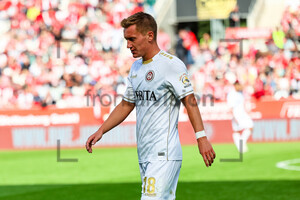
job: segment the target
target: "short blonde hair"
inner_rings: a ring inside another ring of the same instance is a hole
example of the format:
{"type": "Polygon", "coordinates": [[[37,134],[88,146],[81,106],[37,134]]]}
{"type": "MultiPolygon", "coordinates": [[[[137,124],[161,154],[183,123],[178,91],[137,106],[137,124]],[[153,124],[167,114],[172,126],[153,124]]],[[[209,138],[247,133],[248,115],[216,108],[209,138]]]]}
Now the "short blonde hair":
{"type": "Polygon", "coordinates": [[[121,25],[123,28],[127,28],[132,25],[136,25],[136,30],[144,35],[149,31],[152,31],[154,34],[154,40],[156,40],[157,34],[157,25],[155,19],[149,14],[142,12],[138,12],[126,18],[121,21],[121,25]]]}

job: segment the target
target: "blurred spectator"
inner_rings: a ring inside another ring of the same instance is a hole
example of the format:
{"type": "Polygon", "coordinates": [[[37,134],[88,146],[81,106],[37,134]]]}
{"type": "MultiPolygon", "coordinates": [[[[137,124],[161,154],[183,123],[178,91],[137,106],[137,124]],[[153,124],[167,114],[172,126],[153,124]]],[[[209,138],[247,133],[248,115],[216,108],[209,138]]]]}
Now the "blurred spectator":
{"type": "Polygon", "coordinates": [[[179,30],[178,37],[177,35],[177,40],[175,48],[175,52],[178,58],[182,60],[186,65],[187,63],[187,53],[188,51],[184,44],[184,37],[183,35],[185,34],[184,30],[179,30]]]}
{"type": "Polygon", "coordinates": [[[290,60],[295,52],[297,51],[297,46],[296,42],[293,37],[291,33],[288,33],[286,38],[286,42],[284,44],[284,55],[287,60],[290,60]]]}
{"type": "Polygon", "coordinates": [[[191,30],[187,29],[180,29],[178,33],[178,38],[176,46],[176,55],[185,63],[187,67],[192,64],[194,63],[193,55],[192,52],[196,52],[195,51],[198,47],[198,43],[197,39],[195,35],[191,30]]]}
{"type": "Polygon", "coordinates": [[[285,40],[285,33],[278,27],[275,28],[277,29],[272,32],[272,38],[275,44],[279,49],[283,49],[285,40]]]}
{"type": "Polygon", "coordinates": [[[200,46],[203,48],[209,48],[211,43],[211,39],[209,34],[208,33],[204,33],[201,39],[200,40],[200,46]]]}
{"type": "Polygon", "coordinates": [[[234,9],[232,9],[234,10],[230,12],[229,19],[229,26],[232,27],[240,27],[240,19],[239,8],[237,4],[234,9]]]}

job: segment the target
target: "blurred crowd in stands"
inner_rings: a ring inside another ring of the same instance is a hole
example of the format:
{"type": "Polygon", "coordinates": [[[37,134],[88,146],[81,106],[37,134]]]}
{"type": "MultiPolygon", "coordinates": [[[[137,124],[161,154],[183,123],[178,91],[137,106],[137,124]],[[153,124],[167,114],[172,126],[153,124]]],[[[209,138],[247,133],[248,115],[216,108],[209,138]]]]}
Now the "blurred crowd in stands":
{"type": "MultiPolygon", "coordinates": [[[[78,1],[66,0],[62,1],[54,0],[27,0],[25,5],[23,0],[0,1],[0,109],[12,109],[17,108],[26,109],[52,106],[60,108],[86,106],[86,94],[122,94],[125,89],[125,79],[134,60],[130,54],[125,53],[126,43],[123,39],[123,30],[119,23],[122,19],[136,12],[143,11],[150,13],[155,16],[154,9],[155,0],[82,0],[78,1]]],[[[169,35],[160,29],[158,35],[158,42],[161,49],[174,53],[187,64],[196,93],[202,94],[212,94],[216,100],[225,100],[227,93],[237,79],[244,87],[246,96],[253,99],[272,98],[300,98],[300,61],[297,46],[299,34],[300,14],[300,8],[295,10],[287,9],[282,19],[282,27],[274,31],[270,40],[266,41],[268,52],[262,52],[253,45],[249,49],[244,55],[240,56],[239,47],[236,43],[224,43],[212,41],[209,34],[204,34],[199,43],[194,33],[187,29],[179,30],[177,44],[172,46],[169,35]]]]}

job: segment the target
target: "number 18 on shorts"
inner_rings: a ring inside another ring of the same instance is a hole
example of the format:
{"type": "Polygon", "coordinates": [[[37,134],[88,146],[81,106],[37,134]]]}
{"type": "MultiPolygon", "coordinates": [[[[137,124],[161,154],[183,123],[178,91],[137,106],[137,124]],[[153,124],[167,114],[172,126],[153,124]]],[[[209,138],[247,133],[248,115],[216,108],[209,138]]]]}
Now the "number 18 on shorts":
{"type": "Polygon", "coordinates": [[[142,195],[141,200],[174,200],[175,196],[178,179],[182,161],[181,160],[177,161],[170,161],[162,160],[164,161],[157,160],[159,161],[153,161],[149,162],[139,163],[140,167],[140,171],[142,182],[142,195]]]}

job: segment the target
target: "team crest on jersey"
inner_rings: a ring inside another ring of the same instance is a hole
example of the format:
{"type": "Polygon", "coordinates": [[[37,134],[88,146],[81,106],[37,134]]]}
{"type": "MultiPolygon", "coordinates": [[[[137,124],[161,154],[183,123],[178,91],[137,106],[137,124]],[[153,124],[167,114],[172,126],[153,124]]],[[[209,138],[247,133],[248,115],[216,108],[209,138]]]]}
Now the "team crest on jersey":
{"type": "Polygon", "coordinates": [[[146,74],[145,79],[148,83],[149,82],[153,80],[155,75],[154,71],[153,70],[149,70],[146,74]]]}
{"type": "Polygon", "coordinates": [[[190,80],[189,79],[186,73],[185,73],[180,76],[180,80],[184,86],[184,88],[191,86],[190,80]]]}

